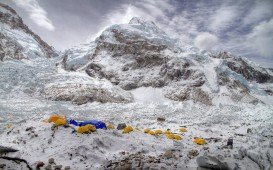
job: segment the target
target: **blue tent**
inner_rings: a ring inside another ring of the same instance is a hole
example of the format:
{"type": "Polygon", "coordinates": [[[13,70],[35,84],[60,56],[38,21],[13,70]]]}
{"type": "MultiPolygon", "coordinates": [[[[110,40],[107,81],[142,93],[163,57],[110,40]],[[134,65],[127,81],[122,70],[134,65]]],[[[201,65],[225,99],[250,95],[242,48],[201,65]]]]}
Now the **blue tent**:
{"type": "Polygon", "coordinates": [[[84,126],[88,124],[94,125],[97,129],[107,129],[106,124],[104,122],[97,120],[80,121],[78,123],[76,120],[70,119],[69,122],[69,124],[72,124],[76,126],[84,126]]]}

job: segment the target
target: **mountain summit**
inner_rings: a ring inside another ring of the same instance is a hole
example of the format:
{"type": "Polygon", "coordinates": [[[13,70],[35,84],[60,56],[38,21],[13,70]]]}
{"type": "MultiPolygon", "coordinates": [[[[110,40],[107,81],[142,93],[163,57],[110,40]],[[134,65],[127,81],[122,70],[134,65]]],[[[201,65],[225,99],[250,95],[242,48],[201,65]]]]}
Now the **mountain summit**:
{"type": "Polygon", "coordinates": [[[146,22],[141,19],[137,17],[133,17],[129,22],[129,24],[134,24],[132,25],[137,24],[144,24],[144,22],[146,22]]]}
{"type": "Polygon", "coordinates": [[[137,17],[133,17],[129,22],[128,24],[137,29],[138,29],[149,32],[153,34],[157,34],[166,35],[166,33],[162,30],[158,28],[154,22],[150,21],[146,21],[137,17]]]}

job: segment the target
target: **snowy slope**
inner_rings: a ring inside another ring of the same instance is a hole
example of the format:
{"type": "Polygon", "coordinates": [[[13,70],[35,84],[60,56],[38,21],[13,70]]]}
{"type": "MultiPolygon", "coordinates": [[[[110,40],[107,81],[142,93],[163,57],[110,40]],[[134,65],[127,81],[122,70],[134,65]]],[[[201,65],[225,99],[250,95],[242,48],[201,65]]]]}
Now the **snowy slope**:
{"type": "MultiPolygon", "coordinates": [[[[105,169],[110,164],[116,162],[122,163],[130,154],[137,154],[139,151],[144,157],[139,161],[149,167],[169,167],[169,169],[197,169],[196,158],[202,155],[211,155],[217,157],[223,162],[228,162],[230,167],[236,167],[246,170],[264,169],[260,167],[268,167],[273,157],[272,140],[272,132],[273,108],[270,106],[259,104],[255,106],[251,104],[227,105],[219,107],[206,107],[195,104],[185,103],[152,104],[130,103],[126,104],[94,103],[90,103],[80,106],[76,106],[68,102],[39,100],[30,100],[34,106],[26,108],[30,103],[20,103],[26,107],[19,106],[20,102],[7,100],[11,104],[16,104],[14,108],[5,111],[15,112],[19,109],[21,114],[29,115],[26,122],[22,121],[17,124],[12,124],[12,128],[6,128],[2,134],[0,134],[1,145],[13,147],[21,151],[7,155],[14,157],[20,157],[26,159],[33,168],[39,160],[47,164],[49,158],[54,158],[57,165],[69,166],[73,169],[105,169]],[[43,122],[53,113],[65,114],[67,117],[79,120],[99,119],[107,123],[113,123],[116,127],[118,123],[124,122],[140,129],[140,131],[136,130],[129,134],[122,134],[122,131],[114,130],[99,130],[95,133],[85,135],[74,133],[72,128],[59,127],[56,131],[54,137],[52,137],[53,131],[51,130],[52,124],[43,122]],[[189,131],[182,135],[183,141],[175,141],[167,139],[165,135],[154,136],[143,133],[144,128],[159,129],[165,130],[169,129],[173,132],[180,134],[179,130],[180,126],[186,126],[189,131]],[[195,136],[206,138],[209,143],[204,146],[197,145],[192,141],[195,136]],[[227,141],[231,136],[234,141],[234,149],[229,149],[224,147],[227,141]],[[176,157],[170,158],[162,157],[167,150],[172,150],[176,157]],[[197,150],[199,155],[195,156],[188,156],[192,150],[197,150]],[[163,117],[167,120],[163,122],[157,122],[157,117],[163,117]],[[33,127],[31,131],[25,131],[29,127],[33,127]],[[155,160],[150,162],[150,157],[155,157],[155,160]],[[158,158],[161,163],[157,163],[158,158]]],[[[132,167],[137,167],[133,162],[138,160],[136,156],[130,159],[132,167]]],[[[0,101],[0,106],[6,105],[0,101]]]]}

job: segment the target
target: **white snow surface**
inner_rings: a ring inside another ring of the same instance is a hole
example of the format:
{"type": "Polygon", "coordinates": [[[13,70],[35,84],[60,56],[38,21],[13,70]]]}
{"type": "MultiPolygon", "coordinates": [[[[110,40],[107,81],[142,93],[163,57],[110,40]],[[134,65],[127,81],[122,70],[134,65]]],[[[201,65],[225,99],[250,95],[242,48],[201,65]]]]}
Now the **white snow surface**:
{"type": "MultiPolygon", "coordinates": [[[[1,100],[0,106],[10,109],[8,111],[14,113],[10,117],[6,118],[8,122],[13,121],[19,121],[15,114],[20,114],[21,122],[13,123],[11,128],[6,128],[0,136],[1,145],[10,146],[20,150],[17,153],[9,154],[9,156],[21,157],[27,160],[33,166],[39,161],[47,162],[48,158],[54,158],[57,164],[65,166],[69,166],[73,169],[104,169],[108,161],[117,159],[122,157],[122,152],[130,153],[143,152],[147,155],[157,156],[163,153],[167,150],[174,149],[178,153],[182,155],[178,160],[173,160],[173,164],[177,164],[178,168],[197,168],[195,158],[191,159],[187,158],[187,153],[193,149],[198,150],[199,154],[221,155],[225,161],[232,163],[236,163],[243,169],[257,169],[258,165],[246,157],[241,160],[233,158],[242,147],[263,157],[267,152],[272,153],[273,149],[270,146],[273,138],[272,134],[273,124],[273,110],[272,106],[261,104],[256,106],[252,105],[240,105],[235,106],[223,105],[219,107],[209,107],[188,103],[149,103],[111,104],[91,103],[80,106],[75,106],[68,102],[55,102],[43,101],[36,99],[22,98],[17,100],[11,99],[1,100]],[[43,122],[52,114],[64,114],[70,118],[81,120],[99,119],[107,123],[117,124],[123,122],[134,127],[138,127],[141,131],[136,130],[129,134],[122,134],[121,131],[113,130],[100,130],[89,135],[81,135],[71,132],[74,130],[70,128],[59,127],[56,132],[54,138],[50,137],[52,133],[51,124],[43,122]],[[159,129],[165,130],[168,129],[177,133],[180,126],[186,126],[188,130],[183,136],[183,140],[178,142],[174,142],[163,135],[157,137],[143,133],[144,128],[159,129]],[[210,150],[205,150],[203,146],[199,146],[192,142],[195,136],[206,138],[220,138],[220,141],[216,142],[210,141],[207,146],[210,150]],[[218,149],[226,144],[228,138],[234,138],[234,149],[218,149]],[[35,138],[24,129],[29,127],[34,127],[34,133],[39,135],[35,138]],[[160,123],[156,121],[157,117],[164,117],[167,121],[160,123]],[[247,129],[251,129],[252,133],[247,133],[247,129]],[[48,140],[52,140],[52,144],[48,144],[48,140]],[[71,158],[69,154],[73,155],[71,158]]],[[[6,120],[3,124],[7,124],[6,120]]],[[[267,163],[264,165],[271,165],[267,163]]]]}
{"type": "Polygon", "coordinates": [[[164,96],[163,89],[159,88],[147,87],[142,87],[135,89],[130,92],[133,94],[133,95],[136,102],[143,103],[165,103],[167,104],[172,101],[170,100],[165,97],[164,96]]]}

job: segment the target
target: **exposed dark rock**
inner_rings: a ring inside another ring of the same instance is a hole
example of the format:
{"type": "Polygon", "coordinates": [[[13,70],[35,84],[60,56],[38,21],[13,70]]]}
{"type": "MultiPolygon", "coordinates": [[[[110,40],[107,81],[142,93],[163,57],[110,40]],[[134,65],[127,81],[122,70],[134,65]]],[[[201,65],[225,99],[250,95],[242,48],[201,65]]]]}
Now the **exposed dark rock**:
{"type": "Polygon", "coordinates": [[[122,71],[128,71],[129,69],[129,67],[128,66],[124,66],[123,68],[122,66],[122,71]]]}
{"type": "Polygon", "coordinates": [[[96,74],[94,70],[88,69],[85,70],[85,71],[87,74],[88,75],[91,77],[95,77],[96,74]]]}
{"type": "Polygon", "coordinates": [[[194,149],[193,149],[188,152],[187,157],[191,159],[199,155],[199,154],[198,150],[194,149]]]}
{"type": "MultiPolygon", "coordinates": [[[[28,168],[27,169],[32,170],[32,169],[28,162],[24,159],[15,157],[1,156],[0,155],[0,160],[3,159],[5,160],[12,161],[16,162],[16,164],[21,165],[21,163],[25,164],[26,166],[26,168],[23,169],[25,169],[28,168]]],[[[14,169],[18,169],[20,167],[17,167],[14,169]]],[[[8,169],[10,169],[9,165],[7,168],[8,169]]]]}
{"type": "Polygon", "coordinates": [[[130,90],[135,89],[139,86],[135,83],[133,82],[126,84],[123,86],[121,87],[125,90],[130,90]]]}
{"type": "Polygon", "coordinates": [[[70,166],[66,166],[65,165],[64,170],[70,170],[71,169],[70,166]]]}
{"type": "Polygon", "coordinates": [[[44,162],[40,161],[38,161],[36,165],[37,170],[38,169],[44,166],[45,165],[44,162]]]}
{"type": "Polygon", "coordinates": [[[182,91],[178,94],[174,97],[176,97],[178,101],[183,101],[191,99],[190,98],[190,91],[188,90],[184,91],[182,91]]]}
{"type": "Polygon", "coordinates": [[[212,100],[208,93],[204,91],[200,88],[196,87],[191,87],[193,88],[188,88],[182,89],[179,91],[172,91],[164,96],[170,99],[178,101],[184,101],[192,99],[195,103],[202,103],[208,105],[212,105],[212,100]]]}
{"type": "Polygon", "coordinates": [[[124,129],[127,125],[124,123],[120,123],[122,124],[118,124],[117,129],[120,130],[124,129]]]}
{"type": "Polygon", "coordinates": [[[28,127],[28,129],[27,127],[25,131],[31,131],[35,128],[33,127],[28,127]]]}
{"type": "Polygon", "coordinates": [[[134,69],[149,68],[157,66],[161,66],[164,62],[164,58],[163,60],[162,56],[151,54],[147,54],[145,55],[141,55],[136,57],[135,59],[135,63],[131,65],[131,68],[134,69]]]}
{"type": "Polygon", "coordinates": [[[54,164],[55,162],[54,158],[49,158],[48,163],[50,164],[54,164]]]}
{"type": "Polygon", "coordinates": [[[166,119],[163,117],[158,117],[157,120],[159,122],[164,122],[166,119]]]}
{"type": "Polygon", "coordinates": [[[3,168],[7,165],[5,164],[0,164],[0,168],[1,168],[5,169],[3,168]]]}
{"type": "Polygon", "coordinates": [[[247,128],[247,133],[252,133],[252,129],[251,128],[247,128]]]}
{"type": "Polygon", "coordinates": [[[233,146],[233,138],[229,138],[227,142],[227,146],[231,148],[232,150],[233,146]]]}
{"type": "Polygon", "coordinates": [[[269,89],[266,89],[265,92],[269,95],[273,96],[273,91],[269,89]]]}
{"type": "Polygon", "coordinates": [[[10,147],[8,147],[0,146],[0,154],[2,154],[12,152],[16,152],[19,151],[10,147]]]}
{"type": "Polygon", "coordinates": [[[54,170],[61,170],[62,169],[62,165],[55,165],[54,168],[54,170]]]}
{"type": "Polygon", "coordinates": [[[200,88],[193,88],[192,93],[193,98],[192,96],[194,102],[198,102],[203,103],[207,105],[212,105],[212,100],[208,93],[207,93],[200,88]]]}

